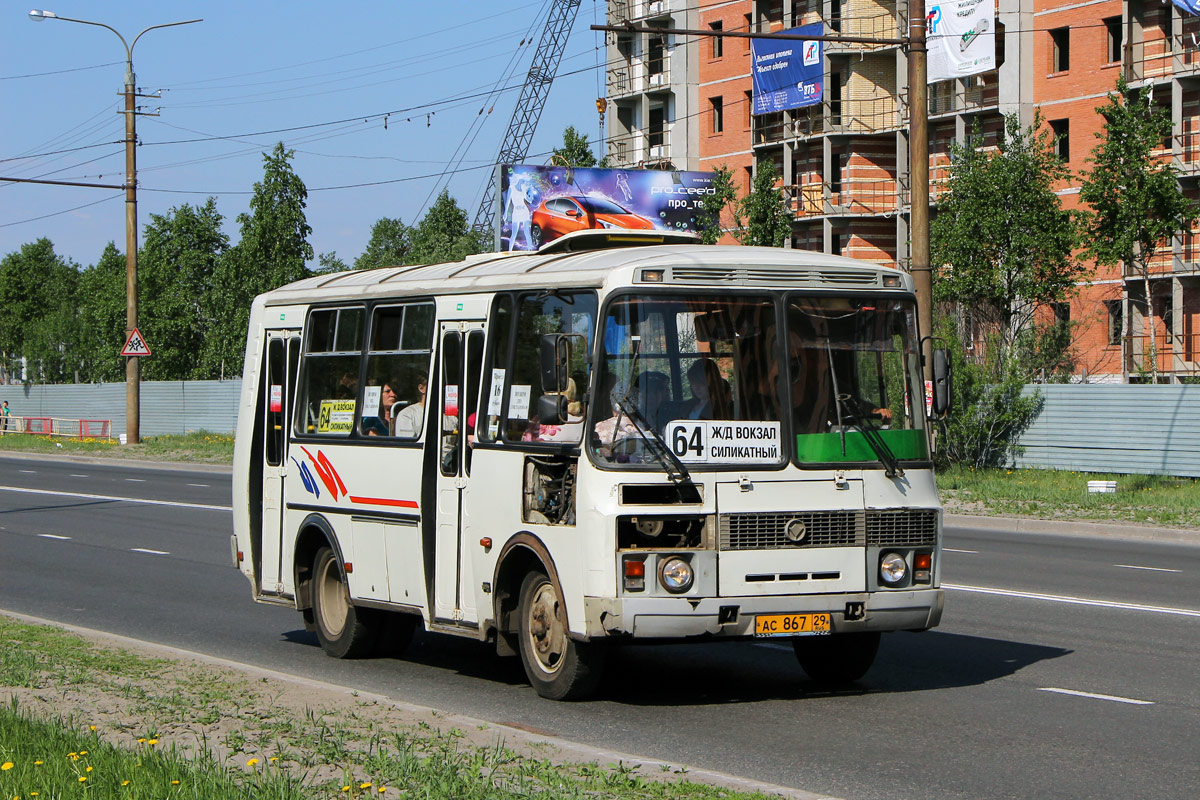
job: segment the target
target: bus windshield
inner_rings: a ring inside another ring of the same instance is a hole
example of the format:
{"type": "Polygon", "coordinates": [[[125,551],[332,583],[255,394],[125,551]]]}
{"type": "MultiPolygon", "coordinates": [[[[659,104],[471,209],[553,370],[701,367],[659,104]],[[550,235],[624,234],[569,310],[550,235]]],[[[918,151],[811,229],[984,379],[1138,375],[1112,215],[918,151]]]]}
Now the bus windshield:
{"type": "Polygon", "coordinates": [[[797,460],[801,465],[815,463],[881,461],[886,465],[893,461],[929,458],[923,416],[924,407],[918,348],[915,338],[915,306],[913,301],[879,297],[793,296],[786,305],[788,390],[797,460]]]}
{"type": "Polygon", "coordinates": [[[770,377],[766,367],[777,358],[777,311],[771,296],[724,297],[693,295],[648,294],[623,296],[610,303],[602,330],[602,353],[596,399],[592,406],[592,451],[600,464],[656,464],[662,469],[662,445],[690,468],[748,463],[775,464],[783,461],[780,382],[770,377]]]}

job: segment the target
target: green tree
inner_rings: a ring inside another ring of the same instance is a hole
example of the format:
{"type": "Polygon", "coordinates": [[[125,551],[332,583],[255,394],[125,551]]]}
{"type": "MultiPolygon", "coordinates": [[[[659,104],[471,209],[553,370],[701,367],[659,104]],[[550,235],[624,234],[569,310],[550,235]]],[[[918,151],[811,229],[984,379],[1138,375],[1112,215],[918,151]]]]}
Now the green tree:
{"type": "Polygon", "coordinates": [[[394,219],[382,217],[373,224],[369,241],[365,250],[355,261],[354,269],[367,269],[404,264],[412,247],[411,240],[412,230],[398,218],[394,219]]]}
{"type": "Polygon", "coordinates": [[[778,176],[773,162],[759,162],[752,181],[751,190],[737,205],[736,221],[739,231],[737,235],[742,244],[775,247],[782,247],[791,231],[791,216],[785,206],[781,189],[775,186],[778,176]]]}
{"type": "Polygon", "coordinates": [[[148,380],[185,380],[217,377],[196,356],[203,351],[214,320],[212,293],[219,264],[229,246],[229,239],[222,231],[223,216],[217,211],[215,199],[209,198],[203,206],[182,205],[163,215],[151,214],[151,222],[144,228],[144,243],[139,260],[139,327],[151,348],[153,356],[142,361],[142,376],[148,380]]]}
{"type": "Polygon", "coordinates": [[[697,229],[704,244],[716,244],[721,237],[726,226],[723,220],[737,199],[737,193],[732,171],[723,164],[714,169],[713,192],[702,197],[700,211],[697,217],[697,229]]]}
{"type": "Polygon", "coordinates": [[[126,258],[111,241],[105,247],[97,263],[80,272],[78,297],[80,380],[86,382],[116,382],[125,379],[125,359],[119,355],[124,342],[126,319],[125,285],[126,275],[126,258]]]}
{"type": "Polygon", "coordinates": [[[237,216],[241,231],[239,243],[227,251],[217,266],[211,295],[214,320],[204,350],[204,373],[214,376],[232,376],[241,373],[251,303],[256,295],[309,276],[306,263],[315,256],[307,237],[311,232],[305,216],[307,189],[290,164],[294,154],[279,143],[270,154],[264,154],[264,178],[255,184],[249,212],[237,216]]]}
{"type": "Polygon", "coordinates": [[[1072,253],[1078,238],[1070,212],[1063,209],[1054,184],[1070,176],[1065,166],[1052,150],[1053,138],[1037,115],[1029,129],[1022,129],[1016,114],[1005,117],[1005,135],[998,149],[991,152],[952,143],[950,181],[937,206],[937,214],[931,226],[931,261],[945,267],[935,275],[934,295],[937,300],[954,303],[995,335],[1002,352],[997,356],[1003,361],[1021,336],[1035,324],[1037,308],[1066,299],[1087,269],[1072,253]]]}
{"type": "MultiPolygon", "coordinates": [[[[1168,112],[1151,104],[1150,97],[1140,89],[1130,89],[1123,76],[1117,76],[1116,91],[1107,94],[1107,103],[1097,109],[1105,121],[1088,163],[1093,166],[1083,178],[1079,197],[1090,209],[1085,222],[1088,238],[1086,252],[1100,264],[1115,266],[1122,263],[1142,279],[1144,296],[1140,301],[1149,322],[1149,370],[1152,381],[1157,382],[1156,337],[1149,269],[1158,252],[1175,234],[1188,229],[1197,217],[1196,207],[1179,189],[1178,173],[1168,159],[1156,159],[1153,154],[1173,129],[1168,112]]],[[[1125,320],[1123,335],[1128,333],[1129,320],[1125,320]]]]}
{"type": "Polygon", "coordinates": [[[21,375],[21,359],[24,359],[25,380],[50,383],[73,380],[76,367],[78,328],[76,319],[77,265],[57,255],[50,240],[42,238],[6,256],[0,263],[0,352],[3,356],[5,370],[11,375],[21,375]]]}
{"type": "Polygon", "coordinates": [[[336,251],[332,251],[319,254],[317,258],[318,266],[312,270],[313,274],[329,274],[346,271],[352,268],[348,265],[337,255],[336,251]]]}
{"type": "Polygon", "coordinates": [[[553,148],[550,164],[557,166],[566,166],[586,168],[598,165],[587,135],[576,131],[575,126],[569,126],[564,130],[562,147],[553,148]]]}
{"type": "Polygon", "coordinates": [[[411,246],[407,260],[408,264],[430,264],[461,260],[469,255],[481,252],[485,249],[485,236],[471,231],[466,213],[449,194],[447,190],[443,190],[418,224],[412,229],[410,238],[411,246]]]}

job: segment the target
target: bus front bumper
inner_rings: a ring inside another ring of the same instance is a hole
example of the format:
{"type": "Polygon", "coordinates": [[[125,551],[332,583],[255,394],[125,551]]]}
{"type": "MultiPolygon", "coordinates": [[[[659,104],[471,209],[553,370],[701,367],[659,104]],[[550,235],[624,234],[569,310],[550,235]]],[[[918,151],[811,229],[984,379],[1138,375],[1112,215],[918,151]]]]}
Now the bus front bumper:
{"type": "Polygon", "coordinates": [[[755,616],[766,614],[830,613],[832,633],[876,631],[926,630],[940,623],[944,602],[944,593],[941,587],[908,591],[757,597],[706,598],[660,597],[584,598],[588,637],[621,636],[662,639],[714,636],[724,638],[753,637],[755,616]]]}

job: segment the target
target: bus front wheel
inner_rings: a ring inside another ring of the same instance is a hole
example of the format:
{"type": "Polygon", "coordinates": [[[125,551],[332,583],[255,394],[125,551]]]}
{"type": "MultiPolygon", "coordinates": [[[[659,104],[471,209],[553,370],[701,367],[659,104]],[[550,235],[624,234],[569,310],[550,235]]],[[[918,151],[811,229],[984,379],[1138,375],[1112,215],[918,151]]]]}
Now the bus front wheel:
{"type": "Polygon", "coordinates": [[[844,686],[862,678],[873,664],[879,646],[881,633],[877,632],[862,632],[800,637],[793,638],[793,648],[801,667],[812,680],[822,685],[832,687],[844,686]]]}
{"type": "Polygon", "coordinates": [[[564,605],[558,588],[546,574],[534,571],[525,577],[520,592],[518,637],[522,662],[529,681],[540,696],[555,700],[569,700],[582,699],[593,692],[602,674],[605,651],[602,643],[574,641],[569,636],[564,605]]]}
{"type": "Polygon", "coordinates": [[[338,560],[331,548],[323,546],[315,555],[313,569],[313,610],[314,626],[322,648],[327,655],[336,658],[357,658],[367,655],[373,650],[380,632],[378,613],[370,609],[355,608],[350,602],[347,589],[338,560]]]}

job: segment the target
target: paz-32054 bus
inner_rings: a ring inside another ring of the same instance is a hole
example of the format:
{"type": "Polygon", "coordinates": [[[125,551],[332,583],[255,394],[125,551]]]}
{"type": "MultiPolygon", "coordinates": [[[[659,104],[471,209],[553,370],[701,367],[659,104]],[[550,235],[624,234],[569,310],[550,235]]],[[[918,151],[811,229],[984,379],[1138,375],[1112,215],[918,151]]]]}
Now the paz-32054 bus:
{"type": "Polygon", "coordinates": [[[295,607],[331,657],[353,657],[402,649],[417,628],[493,642],[501,654],[518,654],[537,693],[557,700],[584,696],[596,686],[610,644],[622,641],[782,638],[790,641],[806,674],[821,683],[856,681],[872,666],[881,632],[928,629],[939,623],[941,512],[931,465],[929,409],[911,279],[899,270],[797,250],[679,244],[669,233],[570,233],[537,253],[486,254],[449,264],[389,268],[312,277],[258,297],[252,306],[235,453],[233,557],[252,585],[254,600],[295,607]]]}

